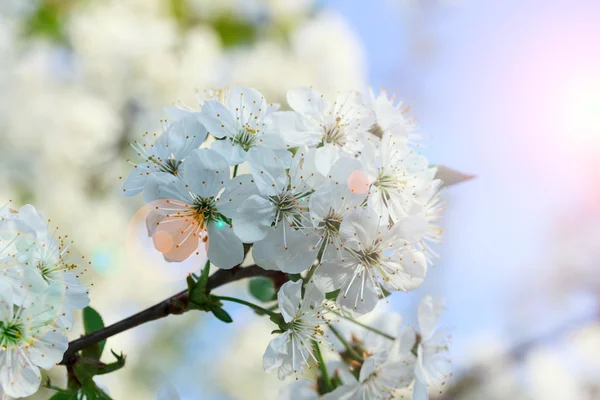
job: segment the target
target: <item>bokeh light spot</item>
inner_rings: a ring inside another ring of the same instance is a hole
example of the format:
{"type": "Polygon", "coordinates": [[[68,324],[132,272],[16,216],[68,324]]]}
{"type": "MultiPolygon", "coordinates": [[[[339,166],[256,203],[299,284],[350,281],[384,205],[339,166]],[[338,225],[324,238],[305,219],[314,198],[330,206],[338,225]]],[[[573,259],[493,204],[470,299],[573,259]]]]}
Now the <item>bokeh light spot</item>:
{"type": "Polygon", "coordinates": [[[365,172],[361,170],[356,170],[349,175],[347,184],[350,190],[354,193],[361,194],[366,193],[370,185],[369,178],[365,172]]]}

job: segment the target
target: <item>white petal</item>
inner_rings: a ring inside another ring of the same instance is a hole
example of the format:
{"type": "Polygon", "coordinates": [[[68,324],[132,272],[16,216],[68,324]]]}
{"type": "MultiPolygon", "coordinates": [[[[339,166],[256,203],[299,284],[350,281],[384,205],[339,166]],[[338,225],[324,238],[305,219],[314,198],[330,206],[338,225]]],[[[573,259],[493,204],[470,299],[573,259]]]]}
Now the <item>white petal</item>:
{"type": "Polygon", "coordinates": [[[373,210],[369,208],[358,208],[360,209],[353,210],[346,215],[340,226],[340,234],[345,242],[357,244],[359,247],[369,245],[380,236],[382,230],[386,229],[385,225],[373,210]]]}
{"type": "Polygon", "coordinates": [[[384,286],[389,290],[397,290],[408,291],[418,288],[423,282],[425,278],[427,270],[427,263],[426,258],[422,252],[414,250],[404,250],[385,258],[382,262],[384,265],[395,272],[388,275],[389,280],[384,280],[384,286]]]}
{"type": "Polygon", "coordinates": [[[268,200],[257,195],[253,195],[246,199],[242,204],[237,211],[237,215],[233,221],[234,231],[239,238],[245,243],[253,243],[265,238],[271,229],[271,225],[275,217],[275,206],[268,200]]]}
{"type": "Polygon", "coordinates": [[[289,333],[287,332],[280,335],[271,340],[263,356],[263,368],[266,372],[270,372],[280,367],[283,363],[285,354],[287,353],[287,344],[289,333]]]}
{"type": "Polygon", "coordinates": [[[336,146],[331,144],[327,144],[324,146],[316,149],[315,160],[316,167],[319,173],[324,176],[328,176],[330,172],[332,165],[337,161],[340,156],[340,149],[336,146]]]}
{"type": "Polygon", "coordinates": [[[413,388],[413,400],[428,400],[429,398],[428,393],[428,389],[427,384],[419,380],[415,380],[413,388]]]}
{"type": "Polygon", "coordinates": [[[238,215],[238,210],[245,200],[254,195],[259,193],[258,189],[254,183],[252,175],[248,174],[244,174],[232,179],[225,186],[225,190],[220,194],[216,203],[218,211],[229,218],[233,218],[238,215]]]}
{"type": "Polygon", "coordinates": [[[430,296],[425,296],[421,301],[418,308],[418,319],[420,332],[424,341],[426,341],[434,335],[438,327],[439,319],[445,308],[441,301],[436,301],[430,296]]]}
{"type": "Polygon", "coordinates": [[[337,298],[337,302],[344,314],[352,317],[365,314],[373,310],[377,305],[379,299],[376,285],[373,278],[368,275],[368,271],[364,271],[353,280],[349,279],[344,283],[337,298]]]}
{"type": "Polygon", "coordinates": [[[244,251],[242,241],[234,234],[232,226],[228,224],[212,222],[208,224],[208,233],[209,237],[208,246],[208,257],[211,262],[218,267],[224,269],[230,269],[242,263],[244,258],[244,251]]]}
{"type": "Polygon", "coordinates": [[[209,134],[217,138],[221,138],[225,136],[232,136],[237,133],[238,125],[230,110],[225,106],[217,101],[211,100],[203,104],[201,114],[199,118],[201,123],[205,126],[209,134]]]}
{"type": "Polygon", "coordinates": [[[220,191],[230,180],[230,170],[229,165],[226,159],[214,150],[206,149],[199,149],[194,151],[186,158],[184,170],[182,174],[183,181],[189,185],[189,189],[199,196],[206,198],[216,196],[220,191]]]}
{"type": "Polygon", "coordinates": [[[40,384],[41,378],[40,372],[38,367],[32,364],[20,350],[3,351],[4,361],[0,370],[0,380],[3,384],[3,390],[11,397],[19,398],[29,396],[37,392],[40,384]]]}
{"type": "Polygon", "coordinates": [[[282,192],[287,189],[287,179],[286,168],[282,160],[278,158],[272,150],[265,148],[253,148],[248,153],[248,164],[254,178],[256,185],[261,193],[266,196],[274,196],[282,192]]]}
{"type": "Polygon", "coordinates": [[[231,140],[226,139],[213,142],[210,149],[215,151],[222,155],[229,163],[229,165],[234,166],[240,164],[244,162],[247,156],[246,151],[238,144],[233,143],[231,140]]]}
{"type": "Polygon", "coordinates": [[[255,89],[240,86],[232,88],[229,94],[229,108],[241,125],[252,130],[262,130],[262,121],[268,110],[268,105],[263,95],[255,89]]]}
{"type": "Polygon", "coordinates": [[[207,137],[207,130],[199,121],[197,113],[188,113],[187,116],[171,123],[168,128],[167,132],[159,137],[158,142],[164,142],[164,147],[166,151],[165,156],[170,159],[177,160],[184,160],[187,155],[192,151],[198,149],[207,137]]]}
{"type": "Polygon", "coordinates": [[[64,335],[57,332],[50,331],[34,342],[29,351],[31,361],[38,366],[45,369],[49,369],[62,360],[64,354],[68,347],[68,338],[64,335]]]}
{"type": "Polygon", "coordinates": [[[301,289],[302,291],[302,279],[297,281],[289,281],[282,285],[278,293],[278,305],[281,313],[285,321],[289,323],[295,318],[299,311],[301,306],[302,296],[301,289]]]}
{"type": "Polygon", "coordinates": [[[293,147],[298,146],[316,146],[321,140],[324,133],[323,128],[316,124],[309,123],[303,116],[295,112],[276,112],[271,118],[273,122],[277,127],[278,131],[280,132],[285,143],[293,147]]]}
{"type": "Polygon", "coordinates": [[[306,88],[300,88],[288,91],[286,96],[289,106],[297,112],[306,116],[308,116],[318,121],[321,121],[328,107],[328,103],[319,92],[313,89],[304,87],[306,88]]]}
{"type": "Polygon", "coordinates": [[[278,232],[276,228],[271,228],[269,232],[265,238],[254,243],[252,250],[252,255],[255,263],[264,269],[269,270],[279,270],[279,266],[276,261],[273,257],[273,252],[275,247],[275,243],[278,232]]]}

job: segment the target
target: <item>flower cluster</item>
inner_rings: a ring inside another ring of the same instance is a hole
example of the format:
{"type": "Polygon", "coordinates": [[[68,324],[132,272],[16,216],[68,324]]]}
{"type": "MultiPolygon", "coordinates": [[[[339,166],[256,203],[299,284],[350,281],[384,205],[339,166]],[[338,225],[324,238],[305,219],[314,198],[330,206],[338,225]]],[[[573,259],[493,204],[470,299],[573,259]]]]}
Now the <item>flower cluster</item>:
{"type": "MultiPolygon", "coordinates": [[[[448,354],[450,339],[447,329],[439,329],[439,318],[444,306],[427,295],[419,304],[418,315],[419,324],[417,333],[410,327],[403,327],[401,316],[391,313],[382,314],[369,326],[365,326],[358,332],[353,330],[349,341],[333,327],[329,327],[345,345],[336,358],[327,365],[331,376],[317,375],[316,382],[305,379],[299,380],[284,388],[279,398],[285,400],[315,400],[319,399],[334,400],[354,400],[403,398],[407,391],[412,391],[413,400],[428,400],[428,387],[432,387],[441,392],[442,388],[451,374],[449,370],[450,359],[448,354]],[[336,388],[323,395],[322,388],[328,385],[336,388]]],[[[280,292],[280,299],[286,295],[280,292]]]]}
{"type": "Polygon", "coordinates": [[[49,222],[42,217],[33,206],[27,205],[17,211],[6,207],[0,209],[0,397],[19,398],[29,396],[38,390],[41,379],[40,368],[49,369],[61,361],[68,346],[67,334],[73,327],[73,311],[86,307],[89,301],[87,288],[80,283],[76,267],[70,260],[69,243],[66,236],[58,236],[56,230],[49,228],[49,222]]]}
{"type": "MultiPolygon", "coordinates": [[[[265,371],[278,370],[280,378],[300,373],[304,366],[321,363],[314,350],[321,345],[328,347],[325,313],[334,312],[345,318],[353,318],[372,312],[380,300],[394,291],[409,291],[421,286],[435,254],[430,245],[439,241],[441,232],[437,224],[441,211],[439,195],[440,181],[435,178],[436,170],[415,148],[414,124],[402,106],[384,92],[367,96],[354,91],[339,94],[331,101],[310,87],[287,92],[288,111],[269,103],[261,93],[251,88],[238,87],[208,93],[197,108],[168,109],[171,120],[164,124],[162,135],[148,136],[144,142],[134,142],[133,147],[142,159],[132,170],[122,188],[126,195],[142,194],[150,209],[147,219],[148,232],[166,261],[177,262],[205,251],[210,263],[222,269],[230,269],[243,263],[250,246],[253,260],[260,267],[289,274],[301,274],[303,281],[289,282],[281,287],[278,304],[283,320],[263,359],[265,371]]],[[[439,342],[426,321],[418,340],[413,340],[406,353],[395,350],[370,354],[368,359],[360,361],[362,368],[356,384],[343,385],[336,389],[336,398],[384,398],[388,390],[412,382],[403,371],[414,371],[416,393],[439,379],[437,361],[440,357],[439,346],[428,345],[430,339],[439,342]]],[[[423,311],[423,319],[435,319],[423,311]]],[[[433,307],[428,299],[422,307],[433,307]]],[[[405,340],[399,347],[406,349],[405,340]]]]}

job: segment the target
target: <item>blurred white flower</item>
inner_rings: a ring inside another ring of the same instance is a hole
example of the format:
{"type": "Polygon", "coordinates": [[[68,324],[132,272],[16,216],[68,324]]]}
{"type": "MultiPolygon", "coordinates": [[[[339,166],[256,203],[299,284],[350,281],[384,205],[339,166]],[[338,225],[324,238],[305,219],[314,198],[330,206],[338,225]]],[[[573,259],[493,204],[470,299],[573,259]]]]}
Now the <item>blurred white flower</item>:
{"type": "Polygon", "coordinates": [[[447,329],[439,329],[439,319],[444,308],[441,302],[435,300],[430,296],[426,296],[421,301],[419,305],[418,312],[419,330],[420,338],[417,350],[417,359],[414,370],[415,378],[415,382],[413,390],[413,399],[418,400],[425,400],[429,398],[428,393],[428,389],[432,387],[440,392],[447,379],[452,375],[449,371],[449,365],[451,362],[449,355],[449,347],[451,339],[447,329]]]}

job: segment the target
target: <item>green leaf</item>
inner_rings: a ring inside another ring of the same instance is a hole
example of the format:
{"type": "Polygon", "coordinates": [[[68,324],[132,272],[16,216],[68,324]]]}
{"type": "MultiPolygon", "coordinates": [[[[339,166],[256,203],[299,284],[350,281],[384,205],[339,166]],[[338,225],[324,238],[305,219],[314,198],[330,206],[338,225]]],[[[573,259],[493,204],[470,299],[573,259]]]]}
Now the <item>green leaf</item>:
{"type": "Polygon", "coordinates": [[[213,302],[209,295],[209,292],[206,287],[208,282],[210,269],[210,262],[208,261],[203,269],[199,278],[196,282],[190,274],[186,279],[188,287],[189,299],[188,309],[196,309],[204,311],[210,311],[210,306],[213,302]]]}
{"type": "Polygon", "coordinates": [[[233,322],[233,321],[230,315],[222,308],[217,306],[214,306],[210,308],[215,317],[222,321],[226,323],[230,323],[233,322]]]}
{"type": "Polygon", "coordinates": [[[102,368],[99,369],[96,375],[102,375],[114,372],[124,367],[125,366],[126,358],[122,353],[120,355],[111,350],[112,355],[116,358],[117,361],[109,364],[107,364],[102,368]]]}
{"type": "Polygon", "coordinates": [[[249,290],[253,297],[257,299],[262,302],[268,302],[276,299],[276,294],[275,288],[271,279],[264,277],[259,277],[252,279],[249,283],[249,290]]]}
{"type": "Polygon", "coordinates": [[[336,299],[340,292],[340,289],[334,291],[326,293],[326,299],[331,300],[336,299]]]}
{"type": "Polygon", "coordinates": [[[56,393],[48,400],[77,400],[77,392],[73,391],[61,391],[56,393]]]}
{"type": "MultiPolygon", "coordinates": [[[[88,306],[83,311],[83,322],[86,335],[91,333],[104,328],[104,323],[102,318],[100,314],[93,308],[88,306]]],[[[82,351],[83,356],[96,359],[100,359],[105,345],[107,340],[104,340],[87,348],[82,351]]]]}
{"type": "Polygon", "coordinates": [[[285,321],[282,315],[283,314],[278,314],[271,316],[269,319],[281,329],[278,330],[284,331],[288,328],[288,324],[285,321]]]}

